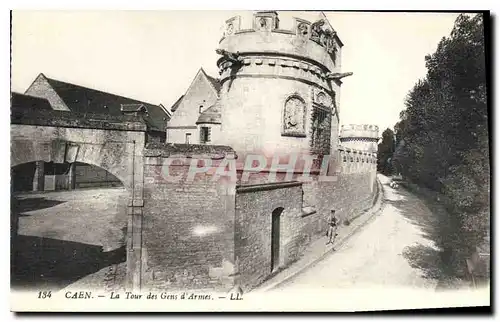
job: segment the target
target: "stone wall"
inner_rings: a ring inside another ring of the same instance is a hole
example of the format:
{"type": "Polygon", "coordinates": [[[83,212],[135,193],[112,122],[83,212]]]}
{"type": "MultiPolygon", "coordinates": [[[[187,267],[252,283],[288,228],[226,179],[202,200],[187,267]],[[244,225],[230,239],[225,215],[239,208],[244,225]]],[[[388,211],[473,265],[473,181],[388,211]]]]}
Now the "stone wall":
{"type": "Polygon", "coordinates": [[[236,200],[235,252],[239,270],[239,281],[244,289],[250,289],[258,285],[271,275],[271,220],[273,210],[280,207],[284,208],[280,230],[280,267],[286,267],[302,255],[310,243],[325,236],[331,210],[335,210],[340,223],[339,230],[346,229],[350,222],[373,206],[377,194],[376,183],[376,157],[372,154],[364,153],[360,151],[347,150],[355,156],[351,159],[346,153],[344,149],[337,156],[338,162],[334,161],[328,171],[328,177],[322,178],[316,174],[310,175],[315,179],[304,183],[279,181],[273,184],[260,177],[267,177],[268,173],[255,174],[251,185],[241,187],[237,189],[236,200]]]}
{"type": "Polygon", "coordinates": [[[144,132],[121,131],[94,129],[66,128],[43,126],[20,125],[15,124],[11,126],[11,166],[34,161],[41,161],[61,163],[75,161],[95,165],[109,172],[115,176],[128,188],[131,184],[130,164],[133,160],[131,150],[144,145],[144,132]]]}
{"type": "Polygon", "coordinates": [[[107,170],[121,180],[128,191],[128,216],[127,249],[128,281],[135,286],[139,285],[144,289],[216,289],[227,290],[237,282],[247,290],[259,284],[271,274],[271,220],[274,209],[283,208],[280,221],[280,259],[277,267],[285,267],[300,257],[310,243],[325,235],[329,213],[333,208],[341,222],[340,229],[372,205],[375,192],[375,156],[343,149],[336,157],[341,161],[336,176],[325,182],[316,181],[304,183],[290,182],[254,184],[261,181],[258,177],[250,186],[237,186],[219,180],[213,181],[213,172],[196,174],[193,181],[186,180],[189,166],[197,159],[196,167],[205,166],[205,160],[211,160],[213,169],[227,157],[234,158],[234,150],[226,146],[167,144],[148,144],[144,150],[145,132],[133,131],[11,124],[11,164],[15,165],[38,160],[61,162],[68,160],[93,164],[107,170]],[[165,179],[165,167],[174,155],[179,162],[168,168],[173,176],[182,174],[183,178],[176,182],[165,179]]]}
{"type": "Polygon", "coordinates": [[[88,164],[81,163],[77,163],[75,167],[75,183],[76,188],[97,187],[103,187],[120,186],[123,184],[116,177],[104,169],[88,164]]]}
{"type": "Polygon", "coordinates": [[[100,120],[82,120],[71,113],[59,111],[49,111],[49,117],[42,118],[29,115],[13,119],[10,127],[11,141],[11,167],[35,161],[41,161],[59,163],[70,163],[77,162],[95,165],[111,173],[123,183],[127,196],[122,201],[127,206],[127,212],[122,215],[128,217],[127,236],[127,288],[137,288],[141,285],[140,262],[142,258],[140,245],[143,198],[143,150],[145,143],[145,125],[135,122],[119,123],[117,118],[106,117],[100,120]],[[91,128],[97,124],[99,128],[91,128]]]}
{"type": "Polygon", "coordinates": [[[210,174],[197,174],[191,182],[186,176],[191,161],[195,158],[202,160],[211,159],[211,156],[193,156],[184,151],[176,154],[176,158],[189,157],[183,161],[179,159],[168,168],[173,176],[184,175],[177,183],[166,179],[164,173],[169,158],[162,151],[147,149],[144,168],[144,194],[145,202],[143,210],[142,239],[143,265],[142,270],[142,287],[148,289],[229,289],[233,284],[231,276],[234,270],[234,185],[226,185],[212,179],[210,174]]]}
{"type": "Polygon", "coordinates": [[[370,172],[353,174],[339,174],[335,180],[330,182],[320,182],[298,183],[294,186],[269,190],[237,192],[236,199],[235,252],[238,264],[239,282],[244,290],[251,289],[265,280],[271,273],[271,218],[273,210],[280,207],[284,208],[280,225],[280,266],[284,267],[292,263],[302,255],[310,243],[326,235],[328,218],[331,210],[336,210],[336,215],[340,220],[339,230],[344,229],[351,221],[373,205],[376,190],[370,182],[370,172]]]}
{"type": "MultiPolygon", "coordinates": [[[[221,102],[225,107],[222,111],[221,118],[222,122],[221,135],[215,143],[220,144],[227,144],[233,147],[236,151],[261,153],[308,152],[311,146],[311,140],[314,93],[313,86],[293,80],[269,77],[240,77],[223,83],[221,102]],[[304,102],[305,113],[304,113],[302,134],[293,135],[283,135],[284,110],[287,100],[295,96],[300,97],[304,102]]],[[[337,130],[337,117],[332,117],[333,129],[337,130]]],[[[269,73],[274,73],[274,67],[268,66],[273,70],[269,73]]]]}
{"type": "Polygon", "coordinates": [[[300,246],[304,243],[302,230],[307,228],[308,219],[302,219],[302,193],[301,184],[282,188],[278,186],[270,190],[261,188],[254,191],[247,191],[241,190],[237,193],[236,200],[235,251],[238,264],[239,282],[243,289],[247,290],[257,285],[272,273],[271,268],[271,221],[273,211],[278,208],[283,208],[280,223],[280,258],[279,265],[283,266],[297,258],[300,246]]]}
{"type": "Polygon", "coordinates": [[[304,203],[315,207],[318,213],[324,218],[325,222],[324,228],[326,229],[326,221],[331,210],[335,210],[337,218],[343,223],[347,223],[372,206],[374,200],[376,189],[375,182],[371,183],[371,177],[370,173],[353,174],[344,174],[340,173],[335,182],[314,182],[303,185],[304,195],[304,203]]]}
{"type": "Polygon", "coordinates": [[[219,48],[230,53],[238,53],[238,64],[220,50],[222,56],[217,63],[220,70],[220,82],[222,86],[220,93],[221,111],[221,135],[217,143],[230,145],[238,152],[272,153],[281,152],[313,152],[327,154],[335,151],[338,139],[338,111],[341,80],[331,78],[332,73],[340,73],[341,67],[340,60],[342,44],[337,36],[332,38],[328,49],[312,39],[311,23],[302,19],[294,18],[294,27],[288,31],[280,29],[277,14],[272,12],[256,12],[253,17],[253,29],[241,29],[241,20],[238,16],[227,20],[224,35],[219,44],[219,48]],[[320,122],[322,130],[327,129],[332,132],[321,135],[320,141],[330,141],[329,144],[312,145],[313,127],[318,127],[318,118],[315,110],[321,108],[331,121],[320,122]]]}

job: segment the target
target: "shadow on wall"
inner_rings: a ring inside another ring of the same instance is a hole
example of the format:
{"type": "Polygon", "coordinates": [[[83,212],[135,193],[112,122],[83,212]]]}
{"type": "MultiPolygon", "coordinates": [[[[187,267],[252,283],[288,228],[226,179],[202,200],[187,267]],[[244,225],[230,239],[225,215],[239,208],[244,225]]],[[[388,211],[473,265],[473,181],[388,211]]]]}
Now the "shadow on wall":
{"type": "Polygon", "coordinates": [[[121,263],[126,261],[126,253],[125,246],[121,247],[109,252],[103,252],[102,247],[98,246],[81,243],[41,237],[18,235],[14,247],[14,253],[11,262],[11,287],[16,289],[27,288],[31,289],[49,287],[53,290],[57,290],[65,287],[88,275],[96,272],[108,266],[121,263]]]}

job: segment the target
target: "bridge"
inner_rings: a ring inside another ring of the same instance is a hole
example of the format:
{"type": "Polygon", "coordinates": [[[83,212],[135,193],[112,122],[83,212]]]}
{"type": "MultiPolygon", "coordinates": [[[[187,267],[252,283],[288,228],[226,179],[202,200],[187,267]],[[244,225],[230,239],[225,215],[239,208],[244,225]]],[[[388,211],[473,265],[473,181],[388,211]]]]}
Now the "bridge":
{"type": "MultiPolygon", "coordinates": [[[[73,112],[50,110],[43,110],[33,111],[13,111],[11,126],[11,167],[31,162],[41,162],[68,163],[81,162],[99,167],[109,172],[121,181],[127,192],[128,223],[126,240],[127,256],[127,287],[137,288],[140,286],[141,232],[144,181],[143,170],[143,151],[146,141],[146,126],[142,118],[130,116],[81,115],[73,112]]],[[[44,176],[42,171],[38,176],[44,176]]]]}
{"type": "MultiPolygon", "coordinates": [[[[186,157],[187,162],[176,167],[185,174],[190,164],[190,159],[210,159],[219,160],[229,154],[235,156],[231,148],[222,146],[176,145],[161,143],[150,137],[144,119],[139,116],[112,116],[101,114],[84,114],[66,111],[21,109],[13,111],[11,119],[11,169],[23,164],[51,162],[62,164],[82,163],[95,166],[105,170],[121,181],[126,192],[126,214],[127,218],[126,241],[126,289],[138,290],[146,286],[163,288],[167,284],[172,283],[179,287],[190,284],[202,287],[218,285],[230,286],[233,279],[227,277],[233,273],[234,259],[231,242],[234,238],[234,226],[226,224],[228,219],[234,221],[234,189],[230,190],[213,182],[167,182],[161,179],[162,170],[168,157],[172,155],[186,157]],[[211,233],[199,233],[200,229],[206,231],[209,226],[211,233]]],[[[33,187],[42,181],[43,169],[36,168],[33,187]]],[[[13,235],[17,235],[18,218],[14,218],[12,231],[13,235]]],[[[72,182],[71,166],[67,179],[72,182]]],[[[69,183],[69,189],[75,186],[69,183]]]]}

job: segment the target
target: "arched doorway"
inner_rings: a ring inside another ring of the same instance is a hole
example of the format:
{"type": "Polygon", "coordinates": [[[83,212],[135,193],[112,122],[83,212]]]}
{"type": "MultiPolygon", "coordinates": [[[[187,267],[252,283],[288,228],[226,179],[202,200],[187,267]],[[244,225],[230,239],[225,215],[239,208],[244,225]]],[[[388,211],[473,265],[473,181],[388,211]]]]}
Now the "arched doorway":
{"type": "Polygon", "coordinates": [[[126,263],[127,192],[123,183],[106,170],[95,165],[83,163],[56,163],[40,161],[34,161],[11,167],[11,243],[12,247],[11,268],[11,286],[15,289],[33,289],[48,288],[56,290],[68,287],[84,289],[120,289],[125,281],[126,263]],[[37,182],[37,189],[33,189],[33,182],[37,182]],[[73,175],[73,179],[69,179],[68,175],[73,175]]]}
{"type": "Polygon", "coordinates": [[[281,215],[284,209],[284,208],[280,207],[273,210],[272,215],[271,222],[272,220],[271,227],[271,272],[275,271],[280,265],[280,243],[281,215]]]}

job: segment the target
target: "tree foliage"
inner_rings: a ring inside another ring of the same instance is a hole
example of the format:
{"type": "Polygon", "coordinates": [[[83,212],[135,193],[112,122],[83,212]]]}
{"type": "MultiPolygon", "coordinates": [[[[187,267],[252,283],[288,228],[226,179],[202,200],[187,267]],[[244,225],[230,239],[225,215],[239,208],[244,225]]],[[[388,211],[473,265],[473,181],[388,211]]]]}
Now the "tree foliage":
{"type": "Polygon", "coordinates": [[[400,115],[400,121],[395,125],[396,145],[394,159],[403,176],[420,185],[441,193],[445,196],[456,230],[456,236],[449,236],[442,246],[446,248],[452,248],[455,260],[460,262],[482,242],[489,226],[490,165],[489,161],[488,116],[486,86],[485,53],[482,14],[472,16],[462,14],[457,19],[449,37],[442,38],[435,53],[425,57],[427,72],[426,78],[418,81],[407,96],[405,103],[406,108],[400,115]]]}
{"type": "Polygon", "coordinates": [[[382,141],[378,145],[378,153],[377,166],[377,170],[382,173],[388,175],[392,174],[393,170],[392,163],[393,154],[395,149],[395,144],[394,133],[391,129],[387,128],[382,134],[382,141]]]}

